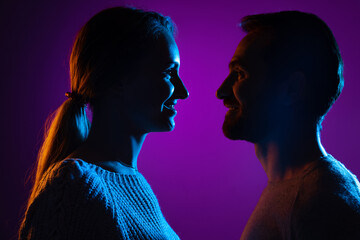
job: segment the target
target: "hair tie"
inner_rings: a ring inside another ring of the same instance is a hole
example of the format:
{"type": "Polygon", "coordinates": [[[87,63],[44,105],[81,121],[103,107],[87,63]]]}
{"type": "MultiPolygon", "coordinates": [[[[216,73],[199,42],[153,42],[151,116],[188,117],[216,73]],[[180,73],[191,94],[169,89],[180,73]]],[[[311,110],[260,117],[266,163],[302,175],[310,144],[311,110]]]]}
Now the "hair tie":
{"type": "Polygon", "coordinates": [[[66,92],[65,95],[67,98],[74,100],[79,103],[83,105],[85,105],[87,103],[85,99],[80,95],[75,92],[66,92]]]}
{"type": "Polygon", "coordinates": [[[67,98],[72,98],[72,93],[70,92],[66,92],[65,95],[67,98]]]}

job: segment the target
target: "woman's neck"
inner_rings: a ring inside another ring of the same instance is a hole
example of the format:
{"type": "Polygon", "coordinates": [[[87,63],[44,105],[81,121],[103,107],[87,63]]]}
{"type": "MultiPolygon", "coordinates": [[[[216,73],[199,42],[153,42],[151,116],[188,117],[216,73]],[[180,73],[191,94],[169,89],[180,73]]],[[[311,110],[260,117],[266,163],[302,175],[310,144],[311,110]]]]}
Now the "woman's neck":
{"type": "Polygon", "coordinates": [[[111,171],[117,172],[122,168],[126,167],[137,170],[137,159],[144,141],[146,137],[147,133],[137,133],[126,124],[116,120],[116,118],[106,117],[99,118],[93,118],[91,129],[88,137],[85,142],[74,151],[69,157],[76,158],[80,158],[85,161],[93,163],[106,168],[111,171]]]}

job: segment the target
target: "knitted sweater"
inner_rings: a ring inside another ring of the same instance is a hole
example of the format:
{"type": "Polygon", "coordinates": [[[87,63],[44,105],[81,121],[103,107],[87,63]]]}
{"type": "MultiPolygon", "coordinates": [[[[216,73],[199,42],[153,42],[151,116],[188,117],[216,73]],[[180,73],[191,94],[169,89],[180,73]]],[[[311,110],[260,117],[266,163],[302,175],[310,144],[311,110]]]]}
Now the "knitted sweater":
{"type": "Polygon", "coordinates": [[[94,239],[132,239],[180,239],[168,224],[162,214],[157,200],[152,190],[146,180],[140,173],[126,174],[111,172],[98,166],[79,159],[66,159],[56,164],[46,172],[37,189],[37,195],[28,210],[25,217],[25,223],[21,229],[19,239],[35,239],[39,240],[72,239],[76,240],[85,239],[89,240],[94,239]]]}
{"type": "Polygon", "coordinates": [[[360,185],[356,177],[341,163],[329,155],[327,157],[313,163],[301,176],[287,180],[276,182],[269,182],[262,194],[259,201],[248,222],[241,237],[241,240],[262,240],[266,239],[287,240],[341,240],[360,239],[360,185]]]}

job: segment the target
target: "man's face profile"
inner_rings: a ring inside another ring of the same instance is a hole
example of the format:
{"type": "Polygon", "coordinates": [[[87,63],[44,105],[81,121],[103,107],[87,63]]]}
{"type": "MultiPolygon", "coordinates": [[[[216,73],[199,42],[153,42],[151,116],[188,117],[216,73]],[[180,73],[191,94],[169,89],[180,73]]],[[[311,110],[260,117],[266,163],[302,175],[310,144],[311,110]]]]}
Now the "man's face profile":
{"type": "Polygon", "coordinates": [[[264,49],[268,46],[271,41],[271,34],[264,32],[254,32],[246,35],[239,44],[229,64],[229,74],[220,87],[217,92],[217,98],[224,100],[224,105],[228,108],[223,125],[223,132],[226,137],[233,140],[244,140],[252,142],[257,142],[265,135],[269,127],[271,107],[271,96],[272,88],[268,75],[269,65],[264,61],[263,54],[264,49]]]}

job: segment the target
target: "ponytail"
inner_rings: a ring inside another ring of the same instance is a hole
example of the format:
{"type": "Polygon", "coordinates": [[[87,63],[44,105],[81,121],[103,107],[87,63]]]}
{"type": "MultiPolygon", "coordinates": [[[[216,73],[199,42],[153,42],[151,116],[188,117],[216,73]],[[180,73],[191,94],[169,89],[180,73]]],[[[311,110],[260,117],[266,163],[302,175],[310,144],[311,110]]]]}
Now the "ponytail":
{"type": "Polygon", "coordinates": [[[90,123],[87,117],[85,108],[86,108],[85,104],[80,103],[74,99],[69,98],[53,113],[48,118],[45,125],[45,130],[43,143],[38,153],[36,172],[33,186],[28,203],[28,207],[30,206],[37,194],[37,187],[43,176],[50,166],[64,159],[65,158],[84,142],[88,135],[90,128],[90,123]]]}

